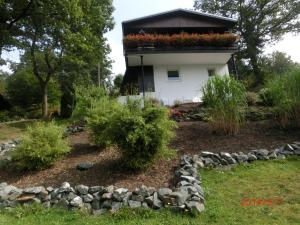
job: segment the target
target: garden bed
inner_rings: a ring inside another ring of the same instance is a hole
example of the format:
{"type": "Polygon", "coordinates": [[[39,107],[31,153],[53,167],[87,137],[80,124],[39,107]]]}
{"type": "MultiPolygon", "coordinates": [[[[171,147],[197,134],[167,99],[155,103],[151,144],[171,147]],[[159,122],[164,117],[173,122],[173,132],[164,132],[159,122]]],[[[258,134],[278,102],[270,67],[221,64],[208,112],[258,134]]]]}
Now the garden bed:
{"type": "Polygon", "coordinates": [[[98,148],[91,144],[87,132],[79,133],[70,137],[70,141],[73,148],[72,153],[56,163],[53,167],[39,172],[19,172],[11,168],[0,171],[0,180],[19,187],[34,186],[42,185],[45,186],[60,186],[62,182],[69,181],[72,185],[83,184],[91,186],[96,185],[113,185],[121,187],[126,187],[131,190],[142,185],[150,186],[158,188],[172,186],[173,182],[174,169],[178,164],[178,159],[179,155],[187,154],[191,155],[204,151],[219,152],[223,151],[230,152],[247,152],[254,149],[263,148],[272,149],[299,140],[300,134],[300,130],[293,130],[286,132],[274,128],[271,122],[265,121],[260,122],[248,122],[238,135],[234,136],[228,136],[213,134],[206,122],[184,122],[178,123],[177,136],[170,147],[179,150],[178,156],[171,160],[160,160],[144,172],[135,172],[124,170],[120,163],[120,157],[116,150],[112,148],[104,150],[98,148]],[[86,171],[80,171],[76,170],[76,165],[85,162],[94,163],[94,167],[86,171]]]}

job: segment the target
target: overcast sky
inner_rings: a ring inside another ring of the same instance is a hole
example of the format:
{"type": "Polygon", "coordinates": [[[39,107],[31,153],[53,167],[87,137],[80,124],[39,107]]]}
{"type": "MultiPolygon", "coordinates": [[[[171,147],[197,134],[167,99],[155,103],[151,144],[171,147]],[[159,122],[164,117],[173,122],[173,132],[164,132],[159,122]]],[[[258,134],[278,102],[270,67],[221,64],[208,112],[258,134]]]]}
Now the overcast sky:
{"type": "MultiPolygon", "coordinates": [[[[113,67],[113,73],[116,74],[125,72],[125,62],[123,54],[122,41],[122,32],[121,25],[122,21],[153,14],[178,8],[192,9],[194,0],[114,0],[114,5],[115,9],[114,16],[116,25],[113,31],[109,32],[106,36],[108,40],[112,50],[110,57],[114,60],[113,67]]],[[[270,53],[273,51],[277,50],[285,52],[292,57],[293,60],[300,63],[300,35],[294,36],[291,34],[287,34],[283,39],[283,40],[273,46],[269,46],[266,50],[266,53],[270,53]]],[[[18,53],[16,52],[5,53],[4,57],[14,61],[18,61],[18,53]]],[[[2,68],[6,70],[8,68],[2,68]]]]}

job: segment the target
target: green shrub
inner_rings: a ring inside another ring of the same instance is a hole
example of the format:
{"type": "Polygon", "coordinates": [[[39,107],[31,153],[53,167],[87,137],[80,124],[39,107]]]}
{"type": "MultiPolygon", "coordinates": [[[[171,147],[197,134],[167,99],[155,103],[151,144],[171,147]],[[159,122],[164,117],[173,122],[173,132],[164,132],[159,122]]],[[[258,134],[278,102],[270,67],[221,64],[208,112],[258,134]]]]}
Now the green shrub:
{"type": "Polygon", "coordinates": [[[63,138],[64,130],[62,127],[58,126],[53,123],[38,123],[33,126],[28,126],[24,135],[21,139],[21,144],[17,146],[16,150],[12,154],[12,159],[20,169],[25,170],[30,170],[43,169],[51,166],[55,161],[59,159],[64,155],[69,152],[70,149],[66,140],[63,138]]]}
{"type": "Polygon", "coordinates": [[[104,98],[108,98],[104,89],[96,86],[87,86],[89,87],[82,86],[78,86],[76,87],[75,88],[75,92],[76,104],[75,109],[72,115],[74,119],[82,120],[86,120],[88,118],[93,114],[93,110],[96,108],[100,101],[104,98]]]}
{"type": "Polygon", "coordinates": [[[253,92],[246,92],[246,95],[247,103],[250,107],[251,104],[251,106],[256,105],[256,104],[258,101],[258,97],[257,93],[253,92]]]}
{"type": "MultiPolygon", "coordinates": [[[[132,169],[140,169],[148,166],[159,156],[166,155],[169,151],[167,145],[174,135],[173,128],[175,128],[175,122],[170,120],[168,116],[168,110],[163,107],[155,106],[151,103],[146,102],[143,109],[140,101],[128,101],[126,105],[120,105],[114,100],[109,100],[103,104],[104,107],[99,108],[98,113],[94,114],[88,121],[89,127],[91,128],[95,142],[99,144],[112,145],[116,145],[121,153],[123,161],[126,165],[128,167],[132,169]]],[[[95,109],[94,113],[98,111],[95,109]]]]}
{"type": "Polygon", "coordinates": [[[275,110],[277,119],[282,127],[285,128],[293,124],[293,125],[300,126],[300,71],[299,69],[287,73],[287,74],[275,78],[271,80],[267,83],[266,87],[269,93],[268,94],[272,100],[273,105],[275,110]]]}
{"type": "Polygon", "coordinates": [[[213,76],[207,83],[203,89],[203,102],[208,106],[208,111],[211,117],[211,123],[216,131],[221,131],[227,134],[234,134],[238,132],[239,128],[245,117],[244,110],[247,105],[245,90],[244,86],[236,80],[227,76],[213,76]]]}
{"type": "Polygon", "coordinates": [[[259,98],[261,101],[263,105],[268,106],[273,106],[274,104],[274,100],[270,92],[270,89],[268,88],[264,88],[260,90],[259,93],[259,98]]]}

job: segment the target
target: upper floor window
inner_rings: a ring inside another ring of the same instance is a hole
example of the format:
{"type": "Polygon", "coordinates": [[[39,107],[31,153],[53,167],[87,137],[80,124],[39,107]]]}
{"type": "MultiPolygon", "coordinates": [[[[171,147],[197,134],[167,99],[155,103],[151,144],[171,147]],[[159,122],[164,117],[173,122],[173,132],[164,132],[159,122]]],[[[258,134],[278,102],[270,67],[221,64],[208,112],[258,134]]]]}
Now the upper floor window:
{"type": "Polygon", "coordinates": [[[180,75],[178,70],[168,70],[167,75],[168,73],[168,80],[180,80],[180,75]]]}

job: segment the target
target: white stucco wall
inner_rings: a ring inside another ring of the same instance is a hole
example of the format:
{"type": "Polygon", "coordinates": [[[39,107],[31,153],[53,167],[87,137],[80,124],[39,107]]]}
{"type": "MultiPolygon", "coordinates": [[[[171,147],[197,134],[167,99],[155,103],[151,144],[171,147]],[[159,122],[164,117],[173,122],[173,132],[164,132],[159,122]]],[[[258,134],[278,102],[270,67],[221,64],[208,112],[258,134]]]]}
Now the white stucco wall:
{"type": "Polygon", "coordinates": [[[155,93],[155,97],[160,100],[164,102],[165,105],[173,105],[176,100],[178,100],[181,102],[197,102],[201,101],[202,95],[201,89],[206,83],[209,78],[208,73],[208,69],[214,69],[218,75],[228,75],[229,73],[227,64],[210,65],[205,65],[167,65],[154,65],[154,73],[155,93]],[[180,80],[172,81],[174,80],[168,80],[167,70],[178,70],[180,75],[180,80]]]}

